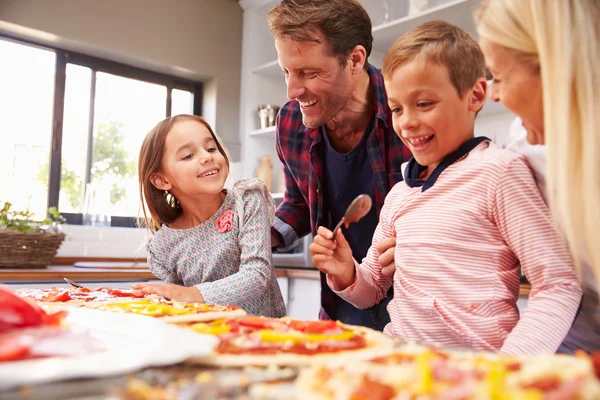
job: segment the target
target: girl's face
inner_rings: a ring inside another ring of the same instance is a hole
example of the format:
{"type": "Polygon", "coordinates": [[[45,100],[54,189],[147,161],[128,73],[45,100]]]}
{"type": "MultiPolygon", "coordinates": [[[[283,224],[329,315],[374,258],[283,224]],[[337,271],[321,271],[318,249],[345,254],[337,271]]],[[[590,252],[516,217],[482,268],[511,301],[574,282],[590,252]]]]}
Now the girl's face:
{"type": "Polygon", "coordinates": [[[186,120],[176,123],[166,137],[161,171],[155,174],[153,178],[153,183],[159,190],[169,190],[176,198],[195,197],[207,195],[216,195],[222,191],[229,172],[225,157],[220,153],[215,140],[207,128],[200,122],[193,120],[186,120]]]}
{"type": "Polygon", "coordinates": [[[482,38],[479,42],[485,57],[487,65],[494,78],[492,83],[490,96],[493,101],[500,101],[507,108],[520,117],[527,132],[527,139],[530,144],[544,144],[543,102],[541,76],[537,68],[529,64],[523,63],[515,52],[503,46],[498,45],[482,38]]]}

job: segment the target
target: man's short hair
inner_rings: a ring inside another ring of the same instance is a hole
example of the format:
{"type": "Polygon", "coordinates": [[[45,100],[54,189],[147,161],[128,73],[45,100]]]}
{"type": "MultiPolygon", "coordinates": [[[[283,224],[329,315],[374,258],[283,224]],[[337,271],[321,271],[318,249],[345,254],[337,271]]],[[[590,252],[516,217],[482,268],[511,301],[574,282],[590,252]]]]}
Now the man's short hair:
{"type": "Polygon", "coordinates": [[[366,49],[367,59],[371,52],[373,39],[371,21],[367,12],[357,0],[283,0],[270,11],[267,17],[269,27],[274,37],[288,37],[296,41],[320,43],[324,39],[331,54],[339,58],[341,66],[345,67],[349,53],[356,45],[361,45],[366,49]]]}

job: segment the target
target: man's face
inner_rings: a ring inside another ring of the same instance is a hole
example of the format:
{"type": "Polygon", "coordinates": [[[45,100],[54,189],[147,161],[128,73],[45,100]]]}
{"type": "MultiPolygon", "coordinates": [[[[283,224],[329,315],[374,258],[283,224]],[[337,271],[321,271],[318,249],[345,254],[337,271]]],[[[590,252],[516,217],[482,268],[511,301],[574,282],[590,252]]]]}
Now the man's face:
{"type": "Polygon", "coordinates": [[[354,82],[350,67],[341,68],[339,58],[330,54],[324,40],[321,40],[322,44],[311,42],[299,42],[286,37],[278,37],[275,42],[280,66],[284,72],[287,86],[287,97],[291,100],[297,100],[300,104],[303,117],[303,124],[310,128],[316,128],[334,118],[344,107],[353,94],[354,82]]]}

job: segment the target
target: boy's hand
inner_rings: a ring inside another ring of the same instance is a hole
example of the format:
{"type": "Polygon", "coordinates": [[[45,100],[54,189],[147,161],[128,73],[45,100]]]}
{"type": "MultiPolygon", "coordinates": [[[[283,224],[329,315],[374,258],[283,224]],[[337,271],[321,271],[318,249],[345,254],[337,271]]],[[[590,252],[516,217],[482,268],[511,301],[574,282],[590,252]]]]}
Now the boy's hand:
{"type": "Polygon", "coordinates": [[[172,284],[151,284],[141,283],[139,284],[133,284],[131,288],[141,294],[154,294],[165,298],[171,300],[186,302],[204,303],[204,300],[199,290],[194,286],[188,287],[172,284]]]}
{"type": "Polygon", "coordinates": [[[355,277],[355,270],[352,252],[348,243],[340,230],[336,236],[336,241],[332,240],[333,235],[331,231],[324,227],[319,227],[317,233],[312,243],[309,248],[312,254],[312,262],[319,270],[329,275],[336,283],[338,287],[342,290],[353,284],[355,277]]]}

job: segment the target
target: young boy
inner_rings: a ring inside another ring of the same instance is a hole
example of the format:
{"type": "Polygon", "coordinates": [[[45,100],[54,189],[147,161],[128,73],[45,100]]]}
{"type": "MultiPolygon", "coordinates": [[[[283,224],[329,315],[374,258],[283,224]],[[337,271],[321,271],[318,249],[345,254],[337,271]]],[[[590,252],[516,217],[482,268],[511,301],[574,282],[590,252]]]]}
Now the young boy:
{"type": "Polygon", "coordinates": [[[554,353],[571,326],[581,298],[581,291],[566,243],[555,228],[532,175],[522,156],[498,148],[485,137],[474,138],[474,121],[486,98],[486,87],[484,58],[476,42],[464,31],[443,21],[432,21],[419,26],[403,35],[392,45],[384,59],[383,74],[395,131],[412,152],[413,158],[403,166],[404,181],[397,184],[387,196],[368,254],[360,266],[355,262],[343,234],[339,231],[334,242],[331,231],[321,227],[311,246],[314,264],[327,275],[328,285],[343,298],[360,308],[370,307],[384,297],[392,283],[395,295],[388,307],[391,320],[384,332],[403,339],[513,354],[554,353]],[[382,275],[376,247],[378,241],[391,236],[394,229],[398,233],[395,251],[396,270],[393,279],[382,275]],[[532,285],[526,312],[520,319],[517,304],[521,268],[532,285]]]}

